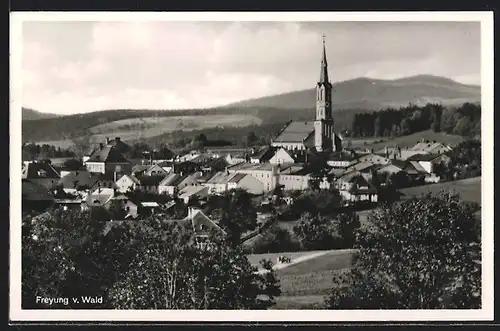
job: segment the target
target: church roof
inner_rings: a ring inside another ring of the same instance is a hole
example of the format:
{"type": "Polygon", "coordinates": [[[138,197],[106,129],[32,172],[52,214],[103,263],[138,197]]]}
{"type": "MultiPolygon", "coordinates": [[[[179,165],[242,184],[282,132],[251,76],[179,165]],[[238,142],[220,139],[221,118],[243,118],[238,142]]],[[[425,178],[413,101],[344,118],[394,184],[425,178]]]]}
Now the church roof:
{"type": "Polygon", "coordinates": [[[308,122],[291,121],[285,128],[273,141],[276,142],[283,142],[300,143],[305,141],[308,137],[314,133],[314,125],[312,121],[308,122]]]}

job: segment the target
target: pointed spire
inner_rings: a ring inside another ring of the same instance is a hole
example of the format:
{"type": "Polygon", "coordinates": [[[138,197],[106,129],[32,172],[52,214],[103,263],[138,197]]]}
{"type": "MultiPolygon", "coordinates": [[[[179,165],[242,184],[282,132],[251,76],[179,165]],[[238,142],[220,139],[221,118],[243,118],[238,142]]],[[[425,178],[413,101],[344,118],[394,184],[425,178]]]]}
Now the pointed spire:
{"type": "Polygon", "coordinates": [[[326,55],[325,39],[325,35],[322,35],[323,41],[323,51],[321,63],[321,67],[320,78],[319,83],[327,83],[329,82],[328,77],[328,71],[326,55]]]}

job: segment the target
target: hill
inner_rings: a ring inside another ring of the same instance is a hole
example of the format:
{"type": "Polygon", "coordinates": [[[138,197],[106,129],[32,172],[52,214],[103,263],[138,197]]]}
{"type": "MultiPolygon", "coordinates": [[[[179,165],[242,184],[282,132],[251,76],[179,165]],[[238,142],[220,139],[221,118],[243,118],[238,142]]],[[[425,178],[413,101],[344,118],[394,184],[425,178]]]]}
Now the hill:
{"type": "Polygon", "coordinates": [[[457,193],[464,202],[475,202],[481,205],[481,200],[482,196],[481,191],[481,177],[474,177],[467,179],[420,186],[407,188],[399,190],[402,194],[401,199],[406,199],[416,196],[420,196],[429,193],[435,194],[441,191],[452,192],[457,193]]]}
{"type": "MultiPolygon", "coordinates": [[[[228,106],[206,109],[163,110],[131,109],[119,109],[98,111],[89,113],[55,117],[51,114],[45,114],[38,120],[22,120],[23,142],[48,143],[59,146],[69,146],[73,137],[92,134],[96,140],[103,137],[96,136],[104,129],[106,135],[115,136],[126,136],[129,141],[146,138],[151,139],[169,140],[171,132],[204,130],[213,127],[214,121],[209,125],[202,124],[208,116],[225,116],[222,127],[227,128],[242,128],[245,123],[252,125],[283,125],[290,120],[305,121],[313,120],[315,113],[315,93],[313,89],[241,102],[228,106]],[[179,118],[187,115],[194,124],[187,128],[169,123],[168,118],[179,118]],[[241,120],[240,116],[249,117],[241,120]]],[[[353,118],[355,113],[369,112],[383,108],[405,106],[412,102],[416,104],[424,104],[430,102],[436,102],[448,105],[453,104],[461,104],[467,101],[474,102],[480,100],[480,88],[476,86],[463,85],[446,78],[430,76],[416,76],[395,80],[379,80],[364,78],[353,79],[335,84],[334,107],[335,129],[339,131],[351,128],[353,118]]],[[[243,131],[239,132],[244,136],[249,132],[243,131]]],[[[244,127],[250,130],[255,128],[244,127]]]]}
{"type": "Polygon", "coordinates": [[[23,107],[22,110],[22,119],[23,121],[32,120],[37,120],[47,118],[54,118],[59,116],[60,115],[49,113],[45,113],[37,111],[33,109],[23,107]]]}
{"type": "MultiPolygon", "coordinates": [[[[392,80],[385,80],[366,78],[359,78],[333,83],[332,110],[358,108],[376,110],[391,107],[398,107],[407,105],[411,103],[418,105],[429,103],[439,103],[445,105],[455,105],[467,102],[481,102],[480,86],[462,84],[447,78],[428,75],[420,75],[392,80]]],[[[315,88],[297,91],[276,95],[241,101],[226,106],[228,107],[268,107],[301,109],[315,104],[316,93],[315,88]]]]}

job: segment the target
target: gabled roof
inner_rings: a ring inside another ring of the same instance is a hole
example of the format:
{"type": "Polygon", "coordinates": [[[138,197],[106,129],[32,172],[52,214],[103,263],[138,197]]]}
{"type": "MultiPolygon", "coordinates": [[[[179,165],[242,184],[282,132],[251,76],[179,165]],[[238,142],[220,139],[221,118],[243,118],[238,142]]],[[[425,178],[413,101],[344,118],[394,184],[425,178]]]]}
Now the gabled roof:
{"type": "Polygon", "coordinates": [[[147,170],[150,166],[151,165],[134,165],[132,168],[132,173],[142,173],[147,170]]]}
{"type": "Polygon", "coordinates": [[[25,164],[22,170],[22,179],[35,179],[42,178],[59,179],[60,177],[56,170],[49,164],[44,162],[31,162],[25,164]],[[43,171],[44,175],[40,175],[43,171]]]}
{"type": "Polygon", "coordinates": [[[411,156],[406,160],[413,161],[431,161],[439,157],[445,155],[443,154],[416,154],[411,156]]]}
{"type": "Polygon", "coordinates": [[[210,184],[224,184],[228,182],[230,178],[234,176],[236,174],[232,173],[226,173],[225,171],[221,171],[216,173],[205,183],[210,184]]]}
{"type": "Polygon", "coordinates": [[[22,179],[22,199],[29,201],[53,201],[54,197],[48,189],[43,186],[37,184],[37,183],[33,182],[28,179],[22,179]]]}
{"type": "Polygon", "coordinates": [[[144,175],[137,178],[142,186],[158,186],[165,178],[165,176],[150,176],[144,175]]]}
{"type": "Polygon", "coordinates": [[[101,175],[97,173],[91,173],[87,171],[75,171],[68,174],[60,179],[59,184],[63,186],[63,188],[69,189],[85,187],[91,188],[101,179],[101,175]]]}
{"type": "Polygon", "coordinates": [[[240,182],[241,180],[247,176],[249,176],[248,174],[240,173],[235,173],[230,179],[229,177],[228,183],[236,183],[236,184],[240,182]]]}
{"type": "Polygon", "coordinates": [[[120,180],[122,178],[128,178],[133,182],[138,185],[142,184],[141,183],[139,179],[136,176],[132,175],[128,175],[126,174],[122,176],[117,180],[120,180]]]}
{"type": "Polygon", "coordinates": [[[86,199],[86,202],[88,206],[102,206],[104,205],[112,199],[114,195],[112,191],[109,191],[109,189],[102,189],[102,193],[94,194],[97,192],[93,192],[93,193],[88,195],[86,199]]]}
{"type": "Polygon", "coordinates": [[[426,174],[428,173],[427,170],[425,170],[421,164],[417,161],[410,161],[410,163],[419,173],[426,174]]]}
{"type": "Polygon", "coordinates": [[[223,229],[200,210],[196,208],[192,208],[192,215],[189,215],[182,220],[184,221],[191,222],[194,232],[198,235],[209,235],[210,230],[214,230],[219,231],[225,235],[227,233],[223,229]]]}
{"type": "Polygon", "coordinates": [[[98,149],[94,151],[86,162],[100,162],[121,163],[130,163],[119,150],[116,146],[106,145],[102,149],[98,149]]]}
{"type": "Polygon", "coordinates": [[[182,182],[187,176],[188,175],[182,175],[174,173],[170,173],[172,174],[168,174],[159,184],[159,186],[176,186],[182,182]]]}
{"type": "Polygon", "coordinates": [[[201,193],[203,191],[208,192],[208,188],[204,186],[202,186],[188,185],[180,190],[178,195],[180,199],[181,198],[190,197],[197,194],[201,193]]]}
{"type": "Polygon", "coordinates": [[[273,141],[274,142],[285,142],[300,143],[305,141],[308,137],[314,133],[313,121],[307,122],[292,121],[283,129],[273,141]]]}
{"type": "Polygon", "coordinates": [[[359,175],[354,177],[349,180],[349,182],[353,184],[351,188],[349,190],[350,193],[359,194],[374,194],[378,192],[376,188],[367,180],[363,176],[359,175]]]}
{"type": "Polygon", "coordinates": [[[251,160],[252,159],[256,159],[266,161],[270,159],[274,154],[274,153],[277,149],[276,147],[268,146],[266,146],[260,150],[250,155],[251,160]]]}

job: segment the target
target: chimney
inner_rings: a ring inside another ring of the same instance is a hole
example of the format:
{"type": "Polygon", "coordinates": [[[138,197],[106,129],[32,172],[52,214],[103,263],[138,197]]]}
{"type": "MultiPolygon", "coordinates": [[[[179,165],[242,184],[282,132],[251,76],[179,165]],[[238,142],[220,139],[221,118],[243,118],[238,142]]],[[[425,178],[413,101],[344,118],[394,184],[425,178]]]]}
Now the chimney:
{"type": "Polygon", "coordinates": [[[103,143],[99,143],[99,147],[101,151],[102,150],[104,146],[104,144],[103,143]]]}

